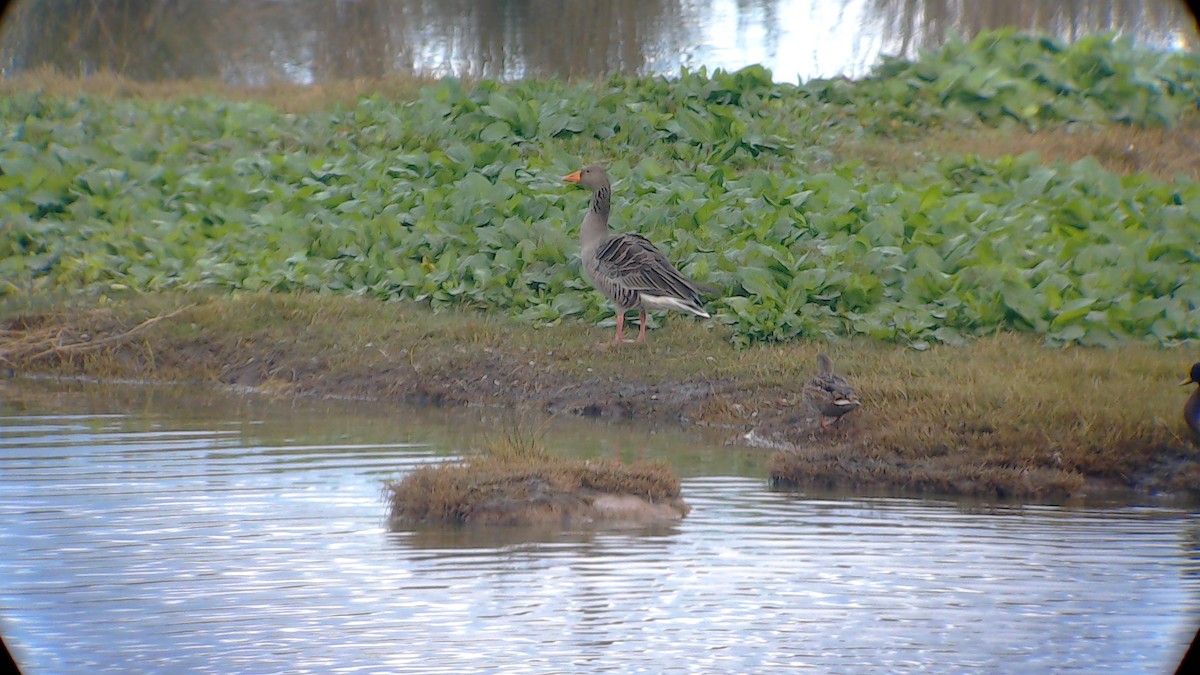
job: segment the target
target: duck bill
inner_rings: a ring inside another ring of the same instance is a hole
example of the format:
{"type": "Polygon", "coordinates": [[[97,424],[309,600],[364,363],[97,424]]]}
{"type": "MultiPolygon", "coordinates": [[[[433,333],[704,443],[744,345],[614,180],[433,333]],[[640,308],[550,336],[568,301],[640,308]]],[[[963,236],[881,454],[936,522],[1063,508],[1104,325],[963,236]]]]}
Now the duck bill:
{"type": "Polygon", "coordinates": [[[562,180],[566,182],[571,183],[577,184],[581,182],[581,172],[582,171],[578,170],[574,172],[563,177],[562,180]]]}
{"type": "Polygon", "coordinates": [[[1182,380],[1184,381],[1179,382],[1179,386],[1185,386],[1191,384],[1197,383],[1197,381],[1189,377],[1182,380]]]}

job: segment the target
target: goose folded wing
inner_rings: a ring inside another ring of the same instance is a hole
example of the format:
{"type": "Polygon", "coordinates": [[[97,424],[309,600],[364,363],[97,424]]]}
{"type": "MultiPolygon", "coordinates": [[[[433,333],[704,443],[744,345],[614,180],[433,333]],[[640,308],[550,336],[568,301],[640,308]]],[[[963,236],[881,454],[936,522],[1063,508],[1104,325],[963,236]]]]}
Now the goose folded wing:
{"type": "Polygon", "coordinates": [[[698,298],[699,292],[695,285],[683,276],[650,241],[640,235],[630,233],[609,239],[597,252],[597,262],[600,272],[622,288],[631,291],[689,299],[698,298]]]}

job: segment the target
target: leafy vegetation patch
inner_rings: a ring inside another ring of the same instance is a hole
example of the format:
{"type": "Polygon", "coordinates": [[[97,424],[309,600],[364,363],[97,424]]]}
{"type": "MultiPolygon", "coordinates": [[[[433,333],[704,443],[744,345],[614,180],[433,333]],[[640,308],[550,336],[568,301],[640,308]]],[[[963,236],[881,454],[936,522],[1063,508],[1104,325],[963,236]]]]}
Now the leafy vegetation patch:
{"type": "Polygon", "coordinates": [[[894,120],[921,127],[976,118],[990,124],[1014,122],[1032,130],[1065,122],[1148,124],[1174,124],[1182,114],[1194,108],[1200,87],[1196,69],[1200,62],[1200,55],[1139,49],[1128,38],[1092,34],[1068,45],[1052,38],[1017,34],[1009,29],[982,34],[968,43],[953,37],[937,52],[924,54],[915,62],[887,57],[862,84],[832,80],[814,85],[823,99],[836,104],[854,106],[857,118],[866,118],[869,125],[895,126],[894,120]]]}
{"type": "Polygon", "coordinates": [[[611,309],[580,275],[576,234],[587,196],[560,184],[559,177],[583,161],[605,161],[617,182],[614,225],[657,241],[686,274],[722,289],[708,307],[739,343],[859,335],[924,347],[1004,330],[1033,332],[1053,343],[1112,345],[1130,341],[1170,344],[1200,336],[1200,275],[1194,274],[1200,191],[1194,180],[1115,174],[1093,160],[1048,163],[1031,154],[990,159],[947,152],[902,171],[839,160],[829,150],[847,138],[916,136],[935,128],[1017,124],[1027,128],[1087,124],[1170,125],[1198,104],[1200,56],[1149,51],[1107,36],[1069,44],[1000,32],[950,45],[915,62],[888,61],[862,81],[777,82],[756,66],[734,73],[683,72],[676,78],[615,78],[603,83],[483,82],[470,88],[448,79],[405,102],[366,96],[353,107],[291,115],[266,105],[204,98],[145,101],[19,93],[0,99],[0,220],[0,297],[13,298],[69,290],[92,294],[179,289],[338,293],[494,310],[537,323],[611,318],[611,309]]]}

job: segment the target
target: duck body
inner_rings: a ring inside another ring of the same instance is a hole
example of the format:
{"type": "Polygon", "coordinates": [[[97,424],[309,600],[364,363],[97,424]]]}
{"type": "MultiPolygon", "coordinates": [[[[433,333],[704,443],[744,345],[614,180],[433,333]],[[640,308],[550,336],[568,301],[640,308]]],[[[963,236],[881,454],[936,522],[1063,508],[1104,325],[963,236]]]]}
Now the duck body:
{"type": "MultiPolygon", "coordinates": [[[[1185,422],[1197,439],[1200,439],[1200,386],[1197,387],[1185,403],[1183,410],[1185,422]]],[[[1179,385],[1184,386],[1190,384],[1195,384],[1200,385],[1200,361],[1192,366],[1189,377],[1182,381],[1179,385]]]]}
{"type": "Polygon", "coordinates": [[[623,342],[624,313],[635,308],[639,311],[640,326],[637,342],[645,341],[646,310],[670,310],[689,313],[702,318],[710,318],[703,306],[700,288],[692,281],[683,276],[647,238],[633,233],[613,233],[607,228],[611,206],[611,185],[604,168],[592,164],[564,177],[564,181],[590,188],[594,194],[580,231],[581,257],[583,272],[596,288],[610,300],[617,312],[617,330],[615,342],[623,342]]]}
{"type": "Polygon", "coordinates": [[[845,415],[859,407],[861,403],[853,386],[842,376],[835,373],[832,359],[823,353],[817,356],[818,368],[817,374],[805,383],[802,391],[804,399],[818,414],[821,429],[828,429],[831,419],[835,424],[845,415]]]}

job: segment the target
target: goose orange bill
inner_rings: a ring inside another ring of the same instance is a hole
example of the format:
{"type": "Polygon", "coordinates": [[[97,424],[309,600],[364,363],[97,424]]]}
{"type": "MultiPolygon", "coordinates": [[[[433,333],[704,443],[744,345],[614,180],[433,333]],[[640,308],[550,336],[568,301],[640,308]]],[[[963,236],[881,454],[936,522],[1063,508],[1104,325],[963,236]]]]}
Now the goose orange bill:
{"type": "Polygon", "coordinates": [[[562,180],[566,182],[573,183],[579,183],[581,180],[581,170],[576,170],[576,171],[563,177],[562,180]]]}

